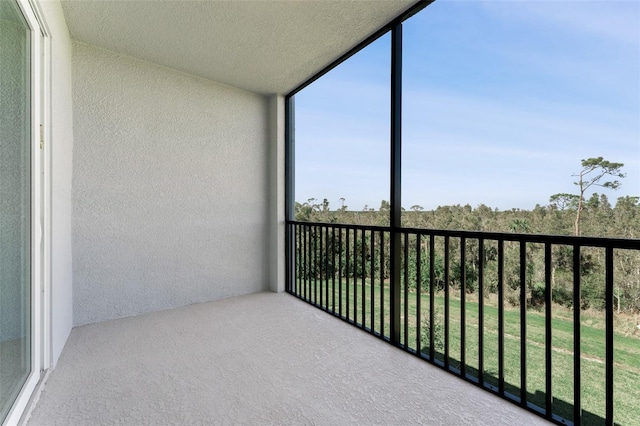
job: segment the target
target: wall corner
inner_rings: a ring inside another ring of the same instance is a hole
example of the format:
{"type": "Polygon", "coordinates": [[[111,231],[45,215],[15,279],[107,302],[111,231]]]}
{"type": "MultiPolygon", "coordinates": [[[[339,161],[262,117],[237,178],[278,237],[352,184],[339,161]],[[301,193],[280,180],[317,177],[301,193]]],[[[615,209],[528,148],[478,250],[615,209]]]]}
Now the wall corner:
{"type": "Polygon", "coordinates": [[[285,253],[286,247],[285,234],[285,103],[284,95],[276,95],[269,96],[269,193],[270,230],[267,249],[269,254],[269,290],[280,293],[285,290],[285,278],[286,262],[285,253]]]}

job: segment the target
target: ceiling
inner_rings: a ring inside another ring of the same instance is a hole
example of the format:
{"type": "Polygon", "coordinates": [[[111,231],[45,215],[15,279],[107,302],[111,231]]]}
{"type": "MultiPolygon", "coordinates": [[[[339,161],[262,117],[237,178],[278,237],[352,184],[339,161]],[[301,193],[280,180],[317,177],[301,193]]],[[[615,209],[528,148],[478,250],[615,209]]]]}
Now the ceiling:
{"type": "Polygon", "coordinates": [[[132,56],[205,78],[262,94],[287,93],[376,31],[417,2],[416,0],[226,0],[193,1],[141,0],[117,1],[91,0],[63,0],[62,5],[71,37],[76,40],[132,56]]]}

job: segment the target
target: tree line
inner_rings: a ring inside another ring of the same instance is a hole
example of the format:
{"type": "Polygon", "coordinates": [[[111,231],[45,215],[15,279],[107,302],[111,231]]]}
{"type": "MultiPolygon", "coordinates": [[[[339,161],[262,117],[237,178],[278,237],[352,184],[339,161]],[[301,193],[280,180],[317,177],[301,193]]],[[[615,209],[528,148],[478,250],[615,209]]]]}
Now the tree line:
{"type": "MultiPolygon", "coordinates": [[[[502,211],[482,204],[475,207],[468,205],[440,206],[433,210],[426,210],[417,204],[402,212],[402,227],[416,228],[557,235],[575,235],[635,239],[640,238],[640,196],[619,196],[613,206],[605,194],[594,193],[587,197],[586,190],[594,186],[616,189],[621,184],[617,181],[602,182],[602,178],[609,176],[622,177],[622,163],[611,163],[599,157],[582,161],[582,171],[576,175],[577,194],[553,194],[546,205],[536,205],[532,210],[514,209],[502,211]]],[[[311,249],[318,252],[310,259],[317,263],[298,273],[308,277],[337,275],[339,270],[346,277],[389,280],[389,238],[382,243],[375,233],[366,233],[363,238],[353,238],[351,247],[352,253],[357,253],[356,259],[347,259],[344,246],[339,247],[332,235],[320,245],[319,235],[312,231],[308,236],[311,249]]],[[[462,242],[453,238],[448,244],[449,272],[449,286],[470,293],[478,292],[479,274],[483,274],[483,291],[485,295],[498,292],[498,246],[496,241],[486,241],[481,248],[477,240],[471,239],[464,243],[464,266],[461,260],[462,242]]],[[[526,303],[533,307],[544,305],[545,284],[544,249],[542,244],[527,244],[525,271],[520,268],[520,251],[518,243],[504,242],[504,289],[505,300],[516,307],[520,302],[521,281],[524,275],[527,294],[526,303]]],[[[332,209],[326,198],[321,202],[311,198],[305,202],[295,204],[295,220],[313,222],[385,226],[389,224],[389,201],[382,200],[378,209],[366,207],[360,211],[350,210],[342,198],[340,208],[332,209]]],[[[640,311],[640,250],[614,250],[614,298],[617,312],[637,315],[640,311]]],[[[442,289],[445,284],[444,238],[436,237],[432,267],[425,240],[421,241],[421,256],[417,256],[417,242],[414,234],[406,239],[408,256],[405,260],[409,286],[414,289],[418,284],[417,272],[420,268],[420,285],[422,289],[428,288],[431,269],[436,289],[442,289]]],[[[604,249],[585,247],[580,253],[581,308],[604,309],[604,249]]],[[[573,250],[571,246],[553,245],[551,266],[552,298],[555,303],[571,307],[573,303],[573,250]]]]}

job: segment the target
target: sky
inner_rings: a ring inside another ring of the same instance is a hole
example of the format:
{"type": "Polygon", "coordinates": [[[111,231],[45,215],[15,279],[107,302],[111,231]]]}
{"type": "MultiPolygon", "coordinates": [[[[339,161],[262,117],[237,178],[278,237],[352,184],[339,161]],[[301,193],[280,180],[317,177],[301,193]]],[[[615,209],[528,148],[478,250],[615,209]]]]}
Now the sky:
{"type": "MultiPolygon", "coordinates": [[[[533,208],[536,204],[547,205],[553,193],[578,193],[574,175],[580,171],[581,159],[601,156],[610,161],[624,163],[622,185],[617,191],[594,188],[587,193],[605,193],[613,203],[620,196],[640,196],[640,1],[456,1],[438,0],[403,24],[403,107],[402,206],[408,209],[417,204],[428,210],[441,205],[485,205],[502,210],[533,208]]],[[[381,200],[389,200],[390,34],[386,34],[295,96],[296,202],[327,199],[334,210],[344,203],[351,210],[379,207],[381,200]]]]}

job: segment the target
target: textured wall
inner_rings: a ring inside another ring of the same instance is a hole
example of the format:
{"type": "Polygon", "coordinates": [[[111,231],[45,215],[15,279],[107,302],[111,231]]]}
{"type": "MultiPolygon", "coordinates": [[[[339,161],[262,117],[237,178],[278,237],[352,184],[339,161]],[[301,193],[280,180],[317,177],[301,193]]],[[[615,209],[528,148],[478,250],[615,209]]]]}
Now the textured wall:
{"type": "Polygon", "coordinates": [[[59,1],[46,1],[40,3],[51,37],[51,120],[50,124],[51,162],[51,304],[52,361],[54,365],[58,359],[73,325],[72,294],[72,250],[71,225],[72,199],[71,195],[72,179],[73,126],[72,109],[72,45],[59,1]]]}
{"type": "Polygon", "coordinates": [[[268,288],[268,151],[269,137],[267,100],[261,96],[222,85],[88,45],[73,42],[74,149],[73,156],[73,276],[74,324],[78,325],[262,290],[268,288]]]}
{"type": "MultiPolygon", "coordinates": [[[[24,25],[16,20],[0,19],[0,118],[0,199],[0,341],[24,336],[29,324],[24,322],[25,310],[28,303],[28,292],[25,284],[29,282],[29,229],[30,205],[29,201],[30,185],[28,166],[30,159],[29,150],[30,138],[29,126],[28,79],[28,70],[25,55],[27,40],[24,25]]],[[[16,13],[8,2],[1,2],[0,17],[11,18],[15,17],[16,13]]]]}

